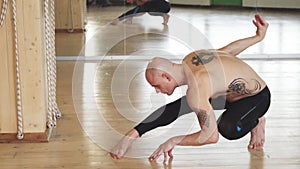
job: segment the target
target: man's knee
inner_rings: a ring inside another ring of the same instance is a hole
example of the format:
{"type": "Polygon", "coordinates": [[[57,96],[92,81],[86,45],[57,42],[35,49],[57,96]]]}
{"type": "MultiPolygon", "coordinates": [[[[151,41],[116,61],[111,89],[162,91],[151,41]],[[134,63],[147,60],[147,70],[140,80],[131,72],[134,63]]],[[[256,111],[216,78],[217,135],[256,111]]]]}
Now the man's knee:
{"type": "Polygon", "coordinates": [[[220,134],[225,138],[229,140],[235,140],[241,138],[244,134],[241,133],[241,129],[242,130],[240,126],[235,124],[223,122],[219,122],[218,125],[218,129],[220,134]]]}

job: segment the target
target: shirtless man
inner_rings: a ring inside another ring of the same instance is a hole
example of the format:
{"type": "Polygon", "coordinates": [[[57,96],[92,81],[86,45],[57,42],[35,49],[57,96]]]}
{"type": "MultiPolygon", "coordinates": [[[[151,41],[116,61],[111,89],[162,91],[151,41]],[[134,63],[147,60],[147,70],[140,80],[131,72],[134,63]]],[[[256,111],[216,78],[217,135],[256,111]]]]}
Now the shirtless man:
{"type": "Polygon", "coordinates": [[[263,116],[268,110],[270,103],[270,92],[266,84],[251,67],[236,56],[249,47],[264,39],[269,24],[259,15],[255,15],[254,25],[257,26],[256,35],[235,41],[222,48],[215,50],[201,50],[190,53],[183,60],[182,64],[176,64],[164,58],[155,58],[148,64],[146,72],[146,78],[150,85],[154,87],[155,91],[171,95],[176,87],[183,85],[188,85],[186,96],[164,106],[155,111],[142,122],[133,129],[129,131],[111,151],[110,153],[113,158],[118,159],[123,157],[127,150],[136,139],[146,132],[158,127],[169,124],[175,120],[180,116],[194,111],[197,116],[201,130],[195,133],[179,136],[172,137],[158,147],[154,153],[148,158],[152,161],[156,161],[160,155],[164,154],[164,163],[168,157],[173,157],[172,150],[176,145],[187,146],[199,146],[207,144],[217,143],[219,138],[219,133],[224,137],[230,140],[241,138],[251,131],[250,143],[249,141],[248,149],[262,150],[265,139],[265,119],[263,116]],[[221,116],[216,120],[213,109],[225,109],[221,116]]]}
{"type": "MultiPolygon", "coordinates": [[[[132,22],[133,17],[138,16],[144,15],[147,11],[150,15],[155,16],[159,16],[163,17],[163,24],[166,25],[168,24],[169,18],[170,17],[169,14],[168,14],[171,8],[171,6],[169,2],[165,0],[136,0],[136,2],[137,6],[134,8],[121,15],[117,18],[112,21],[111,24],[112,25],[116,25],[121,21],[125,19],[125,23],[129,24],[133,23],[132,22]]],[[[127,2],[132,4],[135,1],[131,0],[127,0],[127,2]]]]}

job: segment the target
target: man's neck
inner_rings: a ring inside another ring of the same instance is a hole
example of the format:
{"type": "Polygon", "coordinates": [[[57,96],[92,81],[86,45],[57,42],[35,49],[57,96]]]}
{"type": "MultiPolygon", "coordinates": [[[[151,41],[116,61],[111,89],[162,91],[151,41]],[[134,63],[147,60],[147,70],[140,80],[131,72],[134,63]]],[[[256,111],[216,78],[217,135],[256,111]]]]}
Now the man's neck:
{"type": "Polygon", "coordinates": [[[175,64],[174,62],[173,69],[174,67],[174,71],[173,74],[174,72],[174,77],[179,87],[180,86],[185,85],[186,83],[186,79],[182,64],[175,64]]]}

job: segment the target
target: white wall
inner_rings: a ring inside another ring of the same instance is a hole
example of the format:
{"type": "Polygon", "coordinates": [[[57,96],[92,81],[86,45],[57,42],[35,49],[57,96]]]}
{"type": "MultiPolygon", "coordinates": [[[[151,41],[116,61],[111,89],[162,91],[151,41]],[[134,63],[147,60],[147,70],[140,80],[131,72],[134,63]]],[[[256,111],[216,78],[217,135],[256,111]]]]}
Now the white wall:
{"type": "Polygon", "coordinates": [[[300,9],[300,0],[243,0],[243,6],[246,7],[257,7],[274,8],[295,8],[300,9]]]}

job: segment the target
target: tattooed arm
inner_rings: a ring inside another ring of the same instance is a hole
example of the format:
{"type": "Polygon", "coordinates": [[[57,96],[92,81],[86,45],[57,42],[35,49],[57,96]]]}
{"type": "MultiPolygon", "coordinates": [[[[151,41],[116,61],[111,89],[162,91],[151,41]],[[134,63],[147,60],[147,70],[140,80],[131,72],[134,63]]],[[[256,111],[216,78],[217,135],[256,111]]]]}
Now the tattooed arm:
{"type": "Polygon", "coordinates": [[[170,139],[176,144],[174,145],[187,146],[200,146],[202,145],[216,143],[218,140],[218,134],[217,125],[214,113],[209,103],[208,103],[206,107],[208,108],[199,109],[196,113],[201,129],[200,131],[190,134],[181,136],[177,136],[170,139]]]}
{"type": "Polygon", "coordinates": [[[190,83],[188,88],[187,95],[187,99],[188,103],[192,110],[196,113],[197,117],[201,130],[197,132],[190,134],[182,136],[174,137],[173,140],[177,145],[186,146],[199,146],[207,144],[215,143],[218,139],[218,133],[216,120],[213,109],[208,99],[211,97],[211,86],[209,76],[207,73],[202,73],[199,76],[202,78],[197,80],[196,84],[192,84],[190,83]]]}
{"type": "Polygon", "coordinates": [[[269,25],[260,15],[256,14],[255,16],[255,20],[253,20],[253,24],[257,27],[256,34],[256,35],[246,38],[235,41],[222,48],[218,49],[219,50],[225,51],[229,53],[234,56],[238,55],[239,54],[246,49],[251,46],[263,40],[267,31],[268,25],[269,25]]]}
{"type": "Polygon", "coordinates": [[[219,136],[215,116],[211,108],[208,109],[199,110],[197,114],[196,112],[201,128],[201,130],[197,132],[191,134],[172,137],[158,147],[154,152],[149,158],[150,161],[154,161],[155,162],[163,153],[164,157],[164,163],[167,161],[168,157],[173,158],[172,150],[173,150],[176,145],[185,146],[200,146],[202,145],[216,143],[218,140],[219,136]]]}
{"type": "Polygon", "coordinates": [[[190,134],[172,137],[158,147],[156,150],[149,158],[152,161],[156,161],[160,155],[164,154],[164,162],[166,162],[168,156],[173,158],[172,151],[176,145],[185,146],[199,146],[207,144],[216,143],[219,137],[216,120],[213,110],[209,102],[209,98],[210,96],[209,92],[210,90],[208,82],[209,81],[201,76],[203,80],[200,81],[208,84],[198,83],[202,86],[196,85],[198,86],[193,87],[193,85],[189,85],[189,88],[187,94],[187,98],[189,105],[196,113],[199,123],[201,130],[197,132],[190,134]]]}

